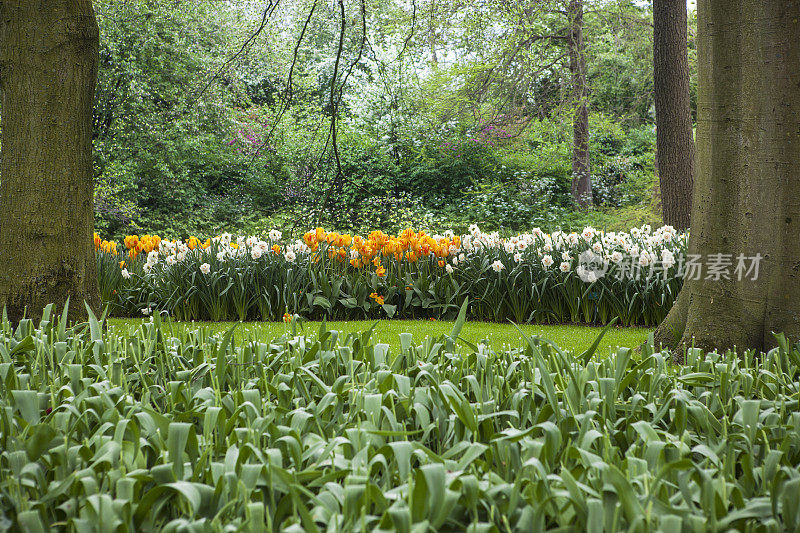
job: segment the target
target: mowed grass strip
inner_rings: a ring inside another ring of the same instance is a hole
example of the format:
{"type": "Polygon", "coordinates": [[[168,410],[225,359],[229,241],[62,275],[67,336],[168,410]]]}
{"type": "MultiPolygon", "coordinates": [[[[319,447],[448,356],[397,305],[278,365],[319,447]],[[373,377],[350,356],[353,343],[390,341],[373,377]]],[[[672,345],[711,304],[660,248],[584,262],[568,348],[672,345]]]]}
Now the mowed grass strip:
{"type": "MultiPolygon", "coordinates": [[[[400,347],[399,334],[412,333],[415,342],[420,343],[427,337],[438,337],[451,331],[454,323],[449,321],[379,320],[375,329],[374,342],[389,344],[392,351],[398,351],[400,347]]],[[[520,329],[528,336],[536,335],[552,341],[566,351],[581,353],[591,346],[603,328],[577,325],[519,325],[520,329]]],[[[459,337],[473,344],[485,342],[495,351],[519,346],[523,340],[519,332],[513,324],[505,324],[482,322],[466,322],[459,337]]],[[[617,327],[609,330],[603,338],[598,350],[599,354],[604,355],[618,347],[634,348],[642,344],[653,329],[638,327],[617,327]]],[[[289,324],[268,322],[247,322],[239,325],[236,331],[236,339],[253,338],[263,341],[279,337],[291,331],[289,324]]],[[[163,328],[174,328],[175,332],[203,327],[212,333],[221,333],[229,330],[235,322],[165,322],[163,328]]],[[[364,331],[370,328],[377,321],[338,321],[327,323],[327,329],[339,331],[343,336],[364,331]]],[[[150,319],[109,319],[109,328],[120,334],[128,333],[150,319]]],[[[302,332],[313,337],[319,330],[321,322],[305,322],[302,326],[302,332]]]]}

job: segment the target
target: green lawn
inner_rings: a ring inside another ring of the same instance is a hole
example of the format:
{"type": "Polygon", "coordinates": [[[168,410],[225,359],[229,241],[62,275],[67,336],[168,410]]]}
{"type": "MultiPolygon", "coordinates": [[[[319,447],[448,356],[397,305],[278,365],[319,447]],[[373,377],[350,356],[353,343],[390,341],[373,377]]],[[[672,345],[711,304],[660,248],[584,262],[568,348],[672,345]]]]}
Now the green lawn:
{"type": "MultiPolygon", "coordinates": [[[[522,325],[521,329],[529,336],[538,335],[554,342],[564,350],[581,352],[590,347],[603,328],[572,325],[522,325]]],[[[454,322],[437,321],[388,320],[378,320],[374,342],[388,343],[395,350],[399,349],[399,333],[412,332],[415,342],[420,342],[427,336],[437,336],[450,332],[454,322]]],[[[462,339],[475,344],[485,339],[496,351],[506,346],[518,347],[523,339],[513,324],[467,322],[461,333],[462,339]]],[[[611,328],[603,339],[600,349],[600,354],[619,346],[635,347],[645,341],[652,329],[639,327],[627,328],[611,328]]],[[[241,340],[243,335],[253,335],[262,340],[278,337],[290,330],[289,326],[283,323],[250,322],[238,325],[237,339],[241,340]]],[[[327,329],[337,330],[344,335],[369,329],[375,321],[328,322],[327,329]]],[[[209,328],[213,331],[227,331],[235,323],[227,322],[214,323],[208,322],[194,322],[190,323],[174,322],[171,327],[182,329],[204,327],[209,328]]],[[[144,319],[109,319],[109,326],[120,333],[142,323],[144,319]]],[[[319,328],[320,322],[306,322],[303,327],[306,334],[315,334],[319,328]]]]}

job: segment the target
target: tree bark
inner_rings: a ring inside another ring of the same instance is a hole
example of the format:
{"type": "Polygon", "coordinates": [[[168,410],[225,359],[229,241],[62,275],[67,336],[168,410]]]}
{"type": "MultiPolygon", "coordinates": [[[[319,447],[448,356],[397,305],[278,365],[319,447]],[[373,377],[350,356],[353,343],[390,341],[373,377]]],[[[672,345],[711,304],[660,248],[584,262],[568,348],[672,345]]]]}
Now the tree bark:
{"type": "Polygon", "coordinates": [[[580,207],[586,207],[592,204],[592,193],[590,167],[589,136],[589,121],[588,117],[585,51],[583,36],[583,0],[569,0],[568,12],[570,27],[568,38],[568,44],[570,60],[570,70],[572,86],[572,102],[574,107],[573,128],[572,175],[571,189],[573,198],[580,207]]]}
{"type": "Polygon", "coordinates": [[[675,306],[655,335],[661,340],[678,337],[682,345],[694,345],[705,349],[748,348],[762,349],[775,345],[773,332],[783,332],[792,340],[800,339],[800,198],[800,80],[800,0],[732,0],[728,2],[698,1],[698,49],[699,65],[696,173],[689,254],[698,254],[707,264],[711,254],[731,254],[736,265],[736,255],[761,256],[757,278],[709,280],[706,272],[698,280],[687,280],[675,306]]]}
{"type": "Polygon", "coordinates": [[[53,303],[60,307],[70,297],[70,319],[85,318],[84,301],[97,310],[100,302],[93,244],[92,111],[98,64],[99,33],[91,0],[3,0],[0,4],[0,90],[2,94],[2,152],[0,192],[0,307],[5,306],[12,322],[16,322],[25,314],[32,319],[40,316],[45,305],[53,303]]]}
{"type": "Polygon", "coordinates": [[[694,158],[695,149],[692,129],[689,92],[689,74],[687,44],[687,10],[685,0],[653,0],[654,37],[654,92],[657,132],[658,173],[662,199],[663,222],[680,230],[690,228],[694,158]]]}

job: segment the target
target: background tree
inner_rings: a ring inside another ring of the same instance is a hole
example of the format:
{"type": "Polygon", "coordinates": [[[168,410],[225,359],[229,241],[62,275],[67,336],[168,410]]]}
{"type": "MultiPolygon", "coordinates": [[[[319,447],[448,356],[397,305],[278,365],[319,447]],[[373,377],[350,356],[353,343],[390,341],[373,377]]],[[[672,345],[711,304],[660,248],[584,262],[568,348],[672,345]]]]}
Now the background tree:
{"type": "Polygon", "coordinates": [[[119,238],[129,233],[155,232],[171,238],[232,232],[257,234],[276,226],[286,230],[320,221],[327,226],[353,230],[368,221],[387,230],[412,224],[436,231],[467,229],[472,222],[488,229],[522,230],[532,225],[581,229],[585,224],[614,230],[661,222],[660,206],[654,202],[652,12],[646,3],[583,0],[586,108],[591,126],[588,149],[594,210],[576,209],[571,189],[575,110],[570,69],[568,0],[455,0],[378,0],[367,2],[366,41],[362,39],[360,0],[344,0],[347,17],[339,85],[344,82],[337,123],[339,154],[346,178],[337,194],[324,195],[335,167],[330,140],[330,92],[341,20],[337,4],[308,0],[274,3],[265,20],[265,1],[218,2],[213,0],[149,0],[141,2],[94,1],[101,37],[101,59],[94,122],[96,228],[106,237],[119,238]],[[320,214],[319,198],[329,198],[320,214]]]}
{"type": "Polygon", "coordinates": [[[687,42],[687,8],[684,0],[653,0],[654,45],[653,49],[654,65],[654,96],[656,113],[658,169],[664,223],[681,230],[688,229],[690,222],[694,160],[694,142],[691,118],[689,91],[689,72],[687,42]]]}
{"type": "Polygon", "coordinates": [[[776,344],[772,332],[784,332],[793,339],[800,338],[800,207],[795,191],[800,190],[800,72],[800,2],[783,0],[738,0],[734,3],[699,0],[698,5],[698,39],[699,76],[698,87],[697,160],[689,253],[701,255],[704,262],[714,261],[713,254],[726,254],[736,268],[738,255],[762,256],[756,280],[751,273],[741,280],[735,274],[729,279],[709,279],[706,271],[699,280],[686,280],[678,300],[656,333],[656,340],[672,346],[678,341],[709,349],[725,349],[733,346],[759,348],[776,344]]]}
{"type": "Polygon", "coordinates": [[[576,203],[582,207],[586,207],[592,203],[589,142],[589,119],[587,103],[586,65],[583,32],[583,0],[570,0],[567,12],[569,20],[568,43],[570,62],[569,66],[571,77],[572,103],[574,107],[573,128],[572,181],[572,194],[576,203]]]}
{"type": "Polygon", "coordinates": [[[25,0],[8,0],[0,3],[0,89],[2,93],[2,152],[0,192],[0,306],[5,306],[13,323],[25,314],[35,318],[49,302],[60,306],[69,296],[74,304],[69,308],[73,319],[85,316],[83,301],[96,308],[100,305],[93,244],[92,157],[92,103],[98,68],[98,28],[90,0],[54,0],[44,3],[25,0]]]}

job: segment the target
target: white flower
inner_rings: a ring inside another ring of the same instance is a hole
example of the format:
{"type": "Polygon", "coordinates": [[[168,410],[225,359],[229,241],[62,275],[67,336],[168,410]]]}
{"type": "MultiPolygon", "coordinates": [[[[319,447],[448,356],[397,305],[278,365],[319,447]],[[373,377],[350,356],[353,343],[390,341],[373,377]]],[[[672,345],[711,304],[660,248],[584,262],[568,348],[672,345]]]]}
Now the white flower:
{"type": "Polygon", "coordinates": [[[572,246],[576,245],[578,241],[578,236],[577,234],[573,232],[568,235],[567,239],[568,243],[572,246]]]}
{"type": "Polygon", "coordinates": [[[503,264],[500,260],[496,260],[491,265],[495,272],[499,272],[506,267],[503,264]]]}
{"type": "Polygon", "coordinates": [[[615,251],[611,254],[610,258],[612,262],[617,263],[617,264],[621,262],[623,258],[623,254],[619,251],[615,251]]]}
{"type": "Polygon", "coordinates": [[[225,259],[225,255],[226,255],[225,251],[221,251],[216,254],[216,256],[218,261],[222,261],[225,259]]]}
{"type": "Polygon", "coordinates": [[[143,267],[145,273],[150,273],[152,268],[152,265],[148,263],[146,263],[143,267]]]}
{"type": "Polygon", "coordinates": [[[515,248],[515,244],[514,243],[509,241],[509,242],[504,243],[504,249],[506,253],[511,253],[513,252],[515,248]]]}
{"type": "Polygon", "coordinates": [[[284,257],[286,261],[291,263],[295,261],[296,257],[295,253],[291,250],[287,250],[284,254],[284,257]]]}
{"type": "Polygon", "coordinates": [[[203,263],[200,267],[200,271],[204,274],[209,274],[211,269],[210,270],[210,265],[207,263],[203,263]]]}
{"type": "Polygon", "coordinates": [[[521,251],[522,251],[526,250],[528,246],[528,242],[524,240],[521,240],[517,242],[517,249],[521,251]]]}
{"type": "Polygon", "coordinates": [[[141,313],[146,316],[149,315],[150,315],[151,311],[149,307],[147,307],[141,309],[141,313]]]}
{"type": "Polygon", "coordinates": [[[581,235],[586,242],[589,242],[595,236],[596,232],[595,228],[589,227],[585,227],[581,235]]]}
{"type": "Polygon", "coordinates": [[[354,250],[356,249],[350,251],[350,259],[353,260],[358,259],[360,254],[359,254],[358,250],[354,250]]]}
{"type": "Polygon", "coordinates": [[[461,262],[463,262],[465,259],[465,255],[464,253],[460,253],[458,257],[458,261],[461,262]]]}
{"type": "Polygon", "coordinates": [[[452,274],[454,270],[453,266],[452,266],[449,264],[448,263],[445,267],[445,272],[446,270],[447,274],[452,274]]]}
{"type": "Polygon", "coordinates": [[[586,281],[590,283],[597,281],[597,276],[595,272],[593,271],[589,271],[586,275],[586,281]]]}
{"type": "Polygon", "coordinates": [[[179,262],[184,260],[186,256],[186,252],[184,251],[180,251],[176,256],[177,261],[179,261],[179,262]]]}
{"type": "Polygon", "coordinates": [[[547,242],[543,247],[544,251],[549,252],[551,252],[553,248],[550,242],[547,242]]]}
{"type": "Polygon", "coordinates": [[[166,258],[166,263],[169,265],[173,265],[176,263],[176,259],[175,257],[171,255],[166,258]]]}
{"type": "Polygon", "coordinates": [[[281,232],[275,229],[271,230],[270,229],[269,236],[270,240],[272,241],[276,241],[280,240],[282,236],[281,232]]]}
{"type": "Polygon", "coordinates": [[[521,253],[517,253],[513,255],[514,260],[518,263],[521,262],[522,258],[522,257],[521,253]]]}
{"type": "Polygon", "coordinates": [[[253,248],[251,252],[251,257],[255,260],[259,259],[262,255],[262,251],[261,249],[257,247],[258,248],[253,248]]]}
{"type": "Polygon", "coordinates": [[[597,242],[593,244],[592,249],[597,253],[601,253],[603,249],[602,243],[598,242],[597,242]]]}
{"type": "Polygon", "coordinates": [[[639,257],[639,264],[643,266],[647,266],[651,264],[653,261],[653,256],[648,252],[647,251],[643,251],[639,257]]]}
{"type": "Polygon", "coordinates": [[[541,261],[544,268],[547,269],[551,266],[553,265],[554,261],[551,255],[547,254],[549,255],[544,255],[544,256],[541,261]]]}
{"type": "Polygon", "coordinates": [[[566,252],[562,252],[561,256],[563,261],[571,261],[571,257],[570,253],[565,251],[566,252]]]}
{"type": "Polygon", "coordinates": [[[564,261],[564,262],[561,263],[559,267],[562,272],[569,272],[571,267],[569,262],[564,261]]]}
{"type": "Polygon", "coordinates": [[[670,250],[664,249],[661,254],[661,260],[663,265],[665,269],[668,269],[675,265],[676,263],[674,255],[670,250]]]}
{"type": "Polygon", "coordinates": [[[157,263],[158,261],[158,251],[154,250],[150,252],[149,252],[147,256],[147,263],[152,264],[150,265],[157,263]]]}
{"type": "Polygon", "coordinates": [[[126,269],[122,269],[121,272],[122,277],[125,279],[130,279],[131,276],[128,270],[126,269]]]}
{"type": "Polygon", "coordinates": [[[454,256],[453,258],[452,256],[452,264],[456,266],[457,266],[459,262],[458,258],[454,256]]]}
{"type": "Polygon", "coordinates": [[[253,236],[246,238],[246,242],[247,246],[252,247],[258,243],[258,238],[254,236],[253,236]]]}

